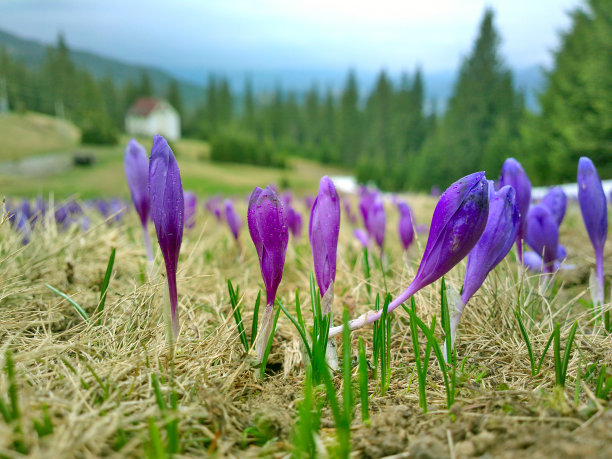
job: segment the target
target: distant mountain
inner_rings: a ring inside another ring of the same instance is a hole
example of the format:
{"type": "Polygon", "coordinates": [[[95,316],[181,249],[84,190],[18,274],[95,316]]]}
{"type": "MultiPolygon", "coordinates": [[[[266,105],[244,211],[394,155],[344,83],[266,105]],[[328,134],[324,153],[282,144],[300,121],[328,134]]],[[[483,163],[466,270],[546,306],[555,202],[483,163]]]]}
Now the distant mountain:
{"type": "MultiPolygon", "coordinates": [[[[116,83],[122,85],[129,81],[138,82],[143,72],[148,74],[155,92],[159,94],[164,94],[169,83],[173,79],[177,79],[183,99],[187,105],[192,105],[203,99],[203,86],[194,84],[173,76],[167,71],[153,67],[130,64],[111,58],[106,57],[87,51],[81,51],[70,48],[71,58],[77,66],[88,70],[95,78],[102,78],[110,75],[116,83]]],[[[5,47],[14,58],[22,60],[25,64],[31,67],[36,67],[42,64],[45,58],[47,45],[34,40],[24,39],[0,30],[0,47],[5,47]]]]}
{"type": "MultiPolygon", "coordinates": [[[[138,82],[143,72],[149,75],[155,91],[160,94],[164,93],[169,82],[173,78],[177,79],[184,100],[187,106],[192,108],[203,100],[206,77],[208,73],[227,77],[235,94],[241,95],[244,87],[245,79],[250,77],[255,93],[270,93],[279,85],[284,90],[291,90],[303,95],[313,84],[317,84],[322,92],[328,89],[338,95],[345,84],[348,70],[324,69],[310,69],[304,70],[292,69],[240,71],[232,70],[213,70],[204,68],[187,71],[173,69],[174,77],[169,71],[153,67],[131,64],[90,52],[71,49],[71,57],[77,65],[88,70],[96,77],[112,76],[117,83],[122,84],[129,80],[138,82]]],[[[47,45],[33,40],[24,39],[0,30],[0,47],[5,46],[10,54],[33,67],[40,65],[44,60],[47,45]]],[[[424,69],[425,96],[430,103],[434,103],[438,111],[443,110],[452,91],[457,72],[453,70],[434,72],[428,72],[424,69]]],[[[538,110],[536,93],[544,87],[544,77],[538,65],[514,70],[515,85],[525,93],[527,106],[531,110],[538,110]]],[[[363,98],[375,84],[378,72],[357,70],[358,84],[363,98]]],[[[399,75],[390,74],[395,81],[399,81],[399,75]]]]}

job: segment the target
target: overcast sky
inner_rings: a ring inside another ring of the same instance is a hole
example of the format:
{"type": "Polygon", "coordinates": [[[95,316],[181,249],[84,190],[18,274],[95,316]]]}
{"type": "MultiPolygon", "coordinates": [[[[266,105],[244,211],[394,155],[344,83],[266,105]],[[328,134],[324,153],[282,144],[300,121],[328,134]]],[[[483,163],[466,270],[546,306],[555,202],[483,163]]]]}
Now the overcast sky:
{"type": "Polygon", "coordinates": [[[550,51],[559,45],[558,31],[567,29],[569,22],[567,12],[583,2],[576,0],[371,0],[366,1],[328,0],[293,1],[289,0],[171,0],[0,0],[0,28],[25,37],[47,42],[55,41],[58,31],[64,31],[69,46],[92,51],[127,61],[174,69],[181,73],[205,70],[342,69],[376,70],[382,68],[394,71],[421,65],[427,73],[456,69],[461,57],[469,51],[486,5],[496,10],[496,23],[503,37],[503,52],[509,64],[516,67],[551,63],[550,51]]]}

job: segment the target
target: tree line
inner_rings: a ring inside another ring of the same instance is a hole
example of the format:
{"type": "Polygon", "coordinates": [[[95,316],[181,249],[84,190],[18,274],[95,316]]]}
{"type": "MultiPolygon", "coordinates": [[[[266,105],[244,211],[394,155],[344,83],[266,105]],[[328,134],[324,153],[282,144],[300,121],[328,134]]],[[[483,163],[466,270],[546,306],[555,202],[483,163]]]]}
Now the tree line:
{"type": "MultiPolygon", "coordinates": [[[[211,143],[213,160],[239,161],[265,165],[285,166],[285,157],[298,155],[352,168],[360,182],[373,181],[386,190],[428,189],[432,186],[444,187],[458,177],[476,170],[485,170],[490,178],[496,178],[505,158],[512,155],[522,162],[536,185],[575,180],[575,165],[578,157],[585,154],[593,158],[604,178],[612,175],[612,60],[602,58],[612,52],[612,4],[606,0],[587,0],[571,13],[571,27],[561,37],[561,44],[554,54],[554,65],[545,75],[547,83],[539,96],[540,110],[536,114],[526,110],[523,95],[516,87],[512,73],[500,52],[501,37],[494,24],[494,12],[487,8],[479,26],[477,37],[461,65],[451,95],[443,111],[437,112],[433,103],[426,101],[422,71],[418,68],[395,79],[384,70],[379,73],[372,88],[360,88],[355,71],[349,71],[342,89],[337,92],[314,84],[305,94],[285,89],[279,84],[272,92],[256,93],[249,79],[237,92],[222,75],[210,75],[203,90],[202,99],[194,110],[185,110],[177,82],[172,82],[161,94],[181,113],[184,135],[205,139],[211,143]]],[[[65,116],[77,124],[85,134],[90,131],[120,132],[123,128],[125,112],[135,98],[155,94],[146,73],[138,82],[129,81],[119,88],[110,76],[98,81],[71,62],[66,44],[60,36],[57,46],[48,48],[46,60],[38,70],[29,69],[0,49],[0,78],[6,79],[11,107],[65,116]]]]}

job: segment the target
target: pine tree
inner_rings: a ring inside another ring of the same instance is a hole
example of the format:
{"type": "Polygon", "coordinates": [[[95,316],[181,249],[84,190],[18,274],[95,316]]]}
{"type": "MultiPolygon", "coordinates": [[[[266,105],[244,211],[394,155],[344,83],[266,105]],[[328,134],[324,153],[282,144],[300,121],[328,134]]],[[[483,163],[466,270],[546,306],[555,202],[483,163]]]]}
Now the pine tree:
{"type": "Polygon", "coordinates": [[[356,75],[354,71],[350,70],[340,100],[338,127],[338,149],[342,159],[347,164],[354,164],[358,158],[362,148],[361,115],[359,109],[359,95],[356,75]]]}
{"type": "Polygon", "coordinates": [[[183,103],[178,83],[175,79],[171,79],[169,83],[166,92],[166,98],[168,102],[178,113],[180,118],[182,119],[184,114],[183,109],[183,103]]]}
{"type": "Polygon", "coordinates": [[[519,124],[524,110],[522,95],[515,92],[511,73],[504,63],[499,53],[500,37],[493,24],[494,14],[491,9],[487,9],[480,25],[478,35],[471,52],[462,63],[457,81],[444,116],[434,134],[427,139],[421,151],[417,167],[413,168],[412,182],[423,189],[436,184],[443,187],[462,176],[483,168],[490,178],[499,175],[499,168],[508,153],[498,146],[511,143],[518,137],[519,124]]]}
{"type": "Polygon", "coordinates": [[[546,88],[539,98],[541,109],[540,115],[529,117],[524,124],[522,132],[523,136],[524,161],[530,174],[534,177],[536,182],[553,183],[575,180],[577,162],[580,156],[587,155],[596,163],[600,174],[605,177],[612,176],[612,95],[612,5],[608,0],[588,0],[585,7],[580,7],[571,12],[571,27],[561,38],[561,46],[554,54],[554,66],[546,75],[546,88]]]}

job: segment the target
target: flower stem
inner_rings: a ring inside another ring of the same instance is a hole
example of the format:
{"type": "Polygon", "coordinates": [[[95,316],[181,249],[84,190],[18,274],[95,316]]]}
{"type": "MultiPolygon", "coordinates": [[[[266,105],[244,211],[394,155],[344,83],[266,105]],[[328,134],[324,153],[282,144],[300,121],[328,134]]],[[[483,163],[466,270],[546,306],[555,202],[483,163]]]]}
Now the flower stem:
{"type": "MultiPolygon", "coordinates": [[[[356,319],[351,320],[348,324],[350,330],[357,329],[374,322],[381,318],[383,311],[379,310],[380,311],[369,311],[356,319]]],[[[404,292],[403,292],[389,304],[387,313],[390,313],[406,301],[420,289],[424,285],[416,285],[414,280],[404,292]]],[[[343,324],[335,327],[330,327],[329,338],[330,338],[342,332],[343,328],[343,324]]]]}
{"type": "Polygon", "coordinates": [[[151,243],[149,235],[147,229],[146,225],[143,225],[142,229],[143,231],[143,238],[145,246],[147,257],[149,264],[153,264],[154,258],[151,243]]]}
{"type": "Polygon", "coordinates": [[[261,323],[260,329],[257,335],[256,351],[257,361],[261,362],[263,358],[267,345],[271,331],[274,315],[274,305],[272,301],[272,303],[268,302],[265,310],[263,319],[261,323]]]}

